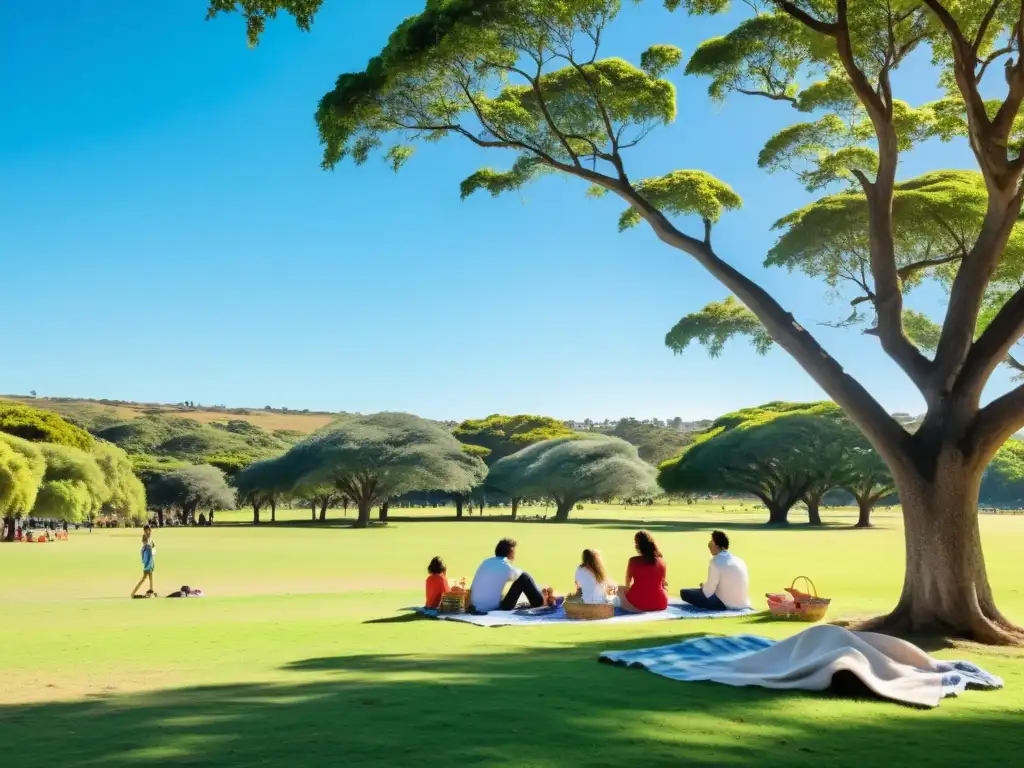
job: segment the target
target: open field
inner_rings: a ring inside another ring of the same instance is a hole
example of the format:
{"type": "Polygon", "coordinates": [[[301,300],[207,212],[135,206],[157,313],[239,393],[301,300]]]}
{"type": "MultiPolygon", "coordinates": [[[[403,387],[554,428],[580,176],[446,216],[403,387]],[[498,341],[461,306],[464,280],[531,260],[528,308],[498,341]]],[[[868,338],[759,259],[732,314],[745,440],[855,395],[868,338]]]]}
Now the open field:
{"type": "Polygon", "coordinates": [[[65,398],[38,398],[11,396],[3,396],[0,400],[8,400],[59,413],[64,417],[74,419],[86,416],[105,416],[121,421],[158,413],[191,419],[200,423],[225,422],[232,420],[244,420],[268,431],[281,430],[292,430],[309,434],[336,419],[336,414],[269,411],[256,408],[250,409],[231,408],[227,409],[197,407],[193,408],[164,404],[126,403],[111,404],[89,400],[65,398]]]}
{"type": "MultiPolygon", "coordinates": [[[[881,513],[876,530],[850,530],[850,511],[826,511],[826,529],[765,530],[763,510],[677,506],[657,508],[587,507],[575,523],[560,525],[473,518],[463,522],[426,522],[424,516],[452,516],[452,510],[393,510],[389,527],[349,531],[341,519],[317,526],[301,523],[308,510],[281,511],[278,526],[240,526],[246,512],[221,513],[213,528],[157,530],[157,590],[167,592],[184,583],[206,589],[206,599],[131,601],[126,598],[138,576],[138,530],[76,532],[66,544],[0,546],[0,648],[4,649],[0,695],[0,751],[4,766],[329,765],[449,766],[475,764],[518,766],[727,765],[1013,765],[1024,746],[1024,658],[1015,652],[965,647],[928,646],[939,656],[970,658],[1006,679],[1007,690],[946,701],[938,711],[918,711],[883,703],[670,682],[642,672],[599,666],[595,657],[604,649],[660,644],[693,634],[754,632],[780,638],[801,627],[754,618],[633,625],[484,629],[411,619],[397,610],[420,601],[426,562],[436,553],[447,558],[450,577],[468,576],[501,536],[510,534],[521,542],[518,563],[561,591],[569,587],[579,550],[598,546],[616,578],[624,570],[633,531],[642,524],[654,533],[667,559],[672,588],[696,585],[705,575],[707,530],[716,524],[733,532],[734,548],[752,567],[754,597],[806,572],[834,602],[834,617],[870,614],[892,607],[901,581],[903,542],[897,515],[881,513]]],[[[1011,617],[1024,621],[1024,516],[985,516],[982,521],[988,565],[1000,604],[1011,617]]]]}

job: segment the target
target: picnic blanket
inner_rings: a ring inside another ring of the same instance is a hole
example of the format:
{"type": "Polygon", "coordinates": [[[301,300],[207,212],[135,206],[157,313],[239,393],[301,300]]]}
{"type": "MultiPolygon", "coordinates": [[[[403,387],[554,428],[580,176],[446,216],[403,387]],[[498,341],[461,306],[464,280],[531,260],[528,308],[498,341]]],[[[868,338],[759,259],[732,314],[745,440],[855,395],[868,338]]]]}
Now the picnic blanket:
{"type": "Polygon", "coordinates": [[[852,673],[871,691],[883,698],[916,706],[937,707],[942,698],[958,695],[966,689],[995,689],[1003,687],[1003,681],[966,661],[937,661],[912,644],[889,636],[851,631],[831,625],[817,625],[781,642],[751,635],[697,638],[673,645],[627,651],[603,652],[600,661],[644,668],[658,675],[681,681],[710,681],[736,686],[757,686],[774,689],[827,690],[835,674],[842,672],[852,673]]]}
{"type": "Polygon", "coordinates": [[[615,623],[641,623],[655,621],[702,618],[707,619],[742,616],[751,613],[752,609],[717,611],[706,611],[681,603],[672,602],[665,611],[642,613],[629,613],[617,608],[613,618],[583,622],[567,618],[563,607],[551,608],[524,608],[511,611],[492,611],[485,614],[442,614],[437,611],[420,607],[413,609],[423,615],[444,620],[456,621],[484,627],[509,626],[527,626],[572,623],[604,624],[615,623]]]}

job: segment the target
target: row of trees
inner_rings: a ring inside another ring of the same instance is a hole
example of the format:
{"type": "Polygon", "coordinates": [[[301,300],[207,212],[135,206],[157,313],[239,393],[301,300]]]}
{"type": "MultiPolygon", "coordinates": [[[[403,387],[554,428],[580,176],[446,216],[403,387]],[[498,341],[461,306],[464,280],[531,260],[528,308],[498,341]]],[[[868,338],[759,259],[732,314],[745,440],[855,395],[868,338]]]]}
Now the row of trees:
{"type": "Polygon", "coordinates": [[[320,505],[322,515],[333,500],[346,500],[358,509],[357,526],[368,526],[375,505],[385,520],[390,503],[417,493],[441,493],[454,500],[458,516],[467,497],[499,496],[511,500],[514,516],[519,499],[549,499],[556,505],[556,519],[565,520],[579,501],[592,498],[605,499],[649,493],[656,489],[654,468],[639,458],[636,447],[615,437],[575,433],[558,421],[531,416],[495,417],[464,423],[454,432],[437,423],[404,413],[384,413],[345,417],[276,458],[260,461],[239,472],[234,481],[241,499],[253,506],[255,523],[259,522],[260,509],[269,506],[273,515],[279,500],[299,497],[320,505]]]}
{"type": "Polygon", "coordinates": [[[73,522],[85,521],[98,514],[136,521],[147,518],[146,491],[127,454],[115,445],[93,439],[89,434],[51,413],[19,405],[3,404],[0,408],[0,517],[4,522],[7,540],[13,540],[17,518],[30,516],[73,522]]]}

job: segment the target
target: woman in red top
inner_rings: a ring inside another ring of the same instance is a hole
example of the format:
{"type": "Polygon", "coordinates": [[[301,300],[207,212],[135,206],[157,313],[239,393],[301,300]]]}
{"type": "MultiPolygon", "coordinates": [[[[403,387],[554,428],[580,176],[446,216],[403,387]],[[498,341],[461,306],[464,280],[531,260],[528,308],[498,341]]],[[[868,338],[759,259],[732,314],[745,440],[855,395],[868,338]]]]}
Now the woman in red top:
{"type": "Polygon", "coordinates": [[[668,596],[666,590],[666,567],[659,550],[650,534],[645,531],[640,531],[635,534],[634,541],[638,555],[631,558],[628,563],[625,582],[619,593],[621,608],[631,612],[649,612],[665,610],[668,605],[668,596]]]}
{"type": "Polygon", "coordinates": [[[426,598],[425,605],[426,608],[435,609],[439,607],[443,594],[449,591],[449,587],[446,576],[446,567],[443,561],[440,557],[434,557],[430,562],[428,566],[428,575],[425,585],[426,598]]]}

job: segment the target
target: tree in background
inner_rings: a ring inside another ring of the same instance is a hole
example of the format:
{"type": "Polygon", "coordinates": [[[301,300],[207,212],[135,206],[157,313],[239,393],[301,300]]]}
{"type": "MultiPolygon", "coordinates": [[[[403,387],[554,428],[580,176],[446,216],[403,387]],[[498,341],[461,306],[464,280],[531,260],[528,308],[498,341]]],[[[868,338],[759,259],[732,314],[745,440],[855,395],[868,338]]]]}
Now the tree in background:
{"type": "Polygon", "coordinates": [[[679,453],[682,448],[691,441],[691,436],[681,431],[681,419],[679,428],[668,427],[654,419],[647,423],[639,421],[634,418],[623,418],[618,421],[615,426],[608,434],[627,441],[637,447],[640,458],[656,466],[679,453]]]}
{"type": "Polygon", "coordinates": [[[748,493],[760,499],[769,512],[769,524],[786,525],[791,507],[799,500],[807,501],[812,522],[820,522],[816,507],[827,490],[837,484],[847,448],[843,443],[845,418],[840,409],[831,403],[804,404],[770,403],[762,407],[746,409],[721,417],[676,458],[661,464],[658,477],[659,485],[669,493],[748,493]]]}
{"type": "Polygon", "coordinates": [[[636,447],[618,438],[588,433],[569,437],[561,437],[534,444],[495,463],[488,474],[488,483],[514,497],[551,500],[556,506],[555,520],[565,521],[576,504],[585,499],[610,500],[617,497],[629,497],[657,492],[655,469],[639,458],[636,447]]]}
{"type": "Polygon", "coordinates": [[[36,517],[60,520],[71,523],[84,521],[96,514],[111,497],[111,490],[94,455],[73,447],[42,442],[39,446],[45,462],[45,472],[31,514],[36,517]]]}
{"type": "Polygon", "coordinates": [[[278,503],[291,497],[294,493],[301,477],[301,468],[295,466],[286,456],[276,458],[266,459],[252,463],[234,477],[233,484],[237,490],[240,501],[250,504],[253,508],[253,524],[260,525],[260,511],[265,505],[271,508],[271,522],[276,522],[276,510],[278,503]]]}
{"type": "Polygon", "coordinates": [[[1007,442],[996,455],[983,476],[980,495],[983,503],[992,506],[1014,508],[1024,507],[1024,443],[1016,439],[1007,442]]]}
{"type": "Polygon", "coordinates": [[[236,493],[227,483],[223,472],[209,465],[191,465],[170,470],[155,477],[151,485],[147,488],[149,505],[158,512],[161,524],[165,513],[171,511],[177,512],[180,523],[187,524],[193,521],[197,512],[204,509],[213,512],[223,509],[233,509],[236,504],[236,493]]]}
{"type": "Polygon", "coordinates": [[[854,445],[846,459],[844,467],[844,478],[839,485],[853,495],[859,510],[857,527],[865,528],[871,525],[870,515],[873,508],[879,501],[894,494],[895,485],[889,468],[877,453],[867,445],[854,445]]]}
{"type": "MultiPolygon", "coordinates": [[[[483,450],[477,453],[489,467],[504,458],[541,441],[570,436],[576,433],[565,422],[549,417],[524,414],[510,416],[495,414],[483,419],[464,421],[452,432],[458,440],[468,446],[474,446],[483,450]]],[[[520,497],[511,496],[511,513],[514,520],[517,516],[520,497]]],[[[457,516],[461,517],[463,499],[456,499],[457,516]]]]}
{"type": "Polygon", "coordinates": [[[143,522],[148,518],[146,492],[142,481],[135,473],[132,461],[125,452],[118,447],[104,441],[97,441],[93,449],[93,455],[103,475],[110,494],[101,507],[100,513],[136,523],[143,522]]]}
{"type": "Polygon", "coordinates": [[[17,519],[28,513],[35,504],[36,498],[45,470],[45,460],[38,446],[14,436],[0,432],[0,519],[5,530],[4,540],[9,542],[14,540],[17,519]]]}
{"type": "Polygon", "coordinates": [[[55,413],[16,403],[0,401],[0,431],[33,442],[44,442],[68,446],[82,450],[90,450],[94,439],[84,430],[68,422],[55,413]]]}
{"type": "Polygon", "coordinates": [[[405,413],[380,413],[366,416],[346,416],[322,431],[299,443],[282,456],[267,463],[275,465],[272,471],[293,480],[292,488],[330,483],[358,507],[357,527],[368,526],[372,507],[415,491],[444,491],[448,493],[468,493],[486,477],[486,467],[478,457],[467,454],[449,430],[439,424],[405,413]]]}

